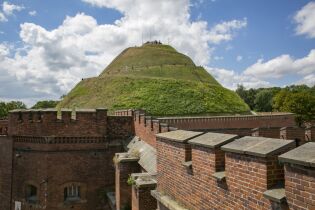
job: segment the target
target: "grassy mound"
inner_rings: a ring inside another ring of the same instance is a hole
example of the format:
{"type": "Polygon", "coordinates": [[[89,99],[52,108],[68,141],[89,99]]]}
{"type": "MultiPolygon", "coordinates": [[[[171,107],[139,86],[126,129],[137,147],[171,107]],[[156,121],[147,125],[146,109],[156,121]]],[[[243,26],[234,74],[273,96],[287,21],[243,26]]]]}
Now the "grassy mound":
{"type": "Polygon", "coordinates": [[[60,103],[59,107],[63,107],[71,108],[75,107],[86,108],[107,107],[111,111],[120,109],[139,108],[147,110],[151,114],[157,116],[188,115],[223,114],[227,114],[244,113],[249,111],[248,107],[237,94],[221,86],[204,68],[196,66],[189,57],[179,53],[172,47],[165,45],[146,45],[139,47],[129,48],[122,52],[104,71],[99,77],[82,80],[60,103]]]}

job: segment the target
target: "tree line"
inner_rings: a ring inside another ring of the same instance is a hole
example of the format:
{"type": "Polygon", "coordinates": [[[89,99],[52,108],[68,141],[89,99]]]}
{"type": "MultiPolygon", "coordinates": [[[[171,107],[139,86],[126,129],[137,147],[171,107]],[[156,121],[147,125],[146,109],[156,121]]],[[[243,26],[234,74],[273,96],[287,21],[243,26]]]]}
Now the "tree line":
{"type": "MultiPolygon", "coordinates": [[[[0,119],[2,119],[7,118],[9,111],[16,109],[26,109],[27,107],[23,102],[19,101],[1,102],[0,100],[0,119]]],[[[43,100],[45,101],[38,101],[35,105],[30,108],[34,109],[51,108],[52,108],[56,107],[59,102],[60,101],[47,100],[43,100]]]]}
{"type": "Polygon", "coordinates": [[[278,87],[264,88],[252,89],[254,88],[247,89],[242,85],[238,85],[236,92],[248,105],[250,109],[259,112],[291,112],[296,114],[296,120],[299,125],[305,122],[309,122],[315,119],[315,84],[313,87],[309,87],[306,85],[293,85],[282,88],[278,87]]]}

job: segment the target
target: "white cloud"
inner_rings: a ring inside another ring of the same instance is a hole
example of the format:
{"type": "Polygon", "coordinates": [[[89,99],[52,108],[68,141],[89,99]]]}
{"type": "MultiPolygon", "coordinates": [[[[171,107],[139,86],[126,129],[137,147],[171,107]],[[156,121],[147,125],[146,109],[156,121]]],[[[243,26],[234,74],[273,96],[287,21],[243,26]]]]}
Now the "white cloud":
{"type": "Polygon", "coordinates": [[[29,11],[28,15],[29,14],[31,16],[36,16],[37,14],[37,13],[34,9],[33,11],[29,11]]]}
{"type": "Polygon", "coordinates": [[[297,23],[296,32],[299,35],[305,35],[311,38],[315,38],[315,2],[313,1],[311,1],[302,8],[302,9],[298,11],[294,17],[294,21],[297,23]]]}
{"type": "Polygon", "coordinates": [[[315,48],[309,52],[308,56],[298,59],[294,59],[291,55],[282,55],[265,62],[263,59],[259,59],[256,63],[246,69],[244,73],[247,75],[254,75],[260,78],[282,78],[288,75],[294,75],[305,76],[310,75],[315,73],[315,48]]]}
{"type": "Polygon", "coordinates": [[[214,56],[213,59],[216,60],[223,60],[225,58],[222,56],[214,56]]]}
{"type": "Polygon", "coordinates": [[[116,1],[102,0],[84,0],[96,6],[112,8],[120,11],[124,16],[113,24],[98,24],[94,18],[82,13],[72,17],[67,17],[60,26],[52,30],[48,30],[41,26],[31,23],[21,24],[20,36],[24,46],[20,49],[13,49],[11,53],[2,56],[0,63],[0,73],[6,77],[6,86],[0,93],[0,97],[5,98],[4,93],[21,94],[27,98],[31,97],[38,98],[56,98],[72,89],[77,82],[84,78],[98,75],[113,58],[119,54],[124,48],[141,44],[141,36],[143,33],[146,41],[150,32],[153,40],[160,40],[166,44],[170,38],[170,44],[180,51],[192,57],[198,65],[208,65],[213,49],[212,45],[233,39],[234,32],[246,26],[246,19],[222,22],[209,29],[206,21],[190,21],[189,16],[189,0],[176,0],[172,1],[164,0],[159,1],[151,0],[120,0],[116,1]],[[17,93],[15,86],[24,90],[17,93]]]}
{"type": "Polygon", "coordinates": [[[243,84],[245,88],[250,88],[269,87],[273,85],[270,82],[262,80],[254,76],[250,75],[245,75],[242,73],[238,73],[232,70],[224,69],[220,68],[206,67],[207,71],[215,77],[224,87],[235,90],[236,89],[238,84],[243,84]]]}
{"type": "Polygon", "coordinates": [[[242,61],[243,57],[240,55],[239,54],[236,58],[236,59],[238,62],[242,61]]]}
{"type": "Polygon", "coordinates": [[[0,22],[4,22],[8,21],[8,20],[5,15],[1,12],[0,13],[0,22]]]}
{"type": "Polygon", "coordinates": [[[2,6],[4,14],[8,16],[13,15],[14,11],[20,11],[26,8],[24,6],[11,4],[10,3],[5,1],[6,2],[3,2],[2,6]]]}

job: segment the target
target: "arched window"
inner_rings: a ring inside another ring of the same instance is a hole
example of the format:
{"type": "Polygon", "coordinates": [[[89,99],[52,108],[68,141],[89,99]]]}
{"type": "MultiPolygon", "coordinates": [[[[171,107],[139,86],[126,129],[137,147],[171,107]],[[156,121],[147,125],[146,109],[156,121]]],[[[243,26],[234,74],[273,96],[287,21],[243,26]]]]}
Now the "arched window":
{"type": "Polygon", "coordinates": [[[27,185],[26,188],[26,198],[27,202],[32,203],[36,203],[38,200],[37,191],[37,187],[36,187],[32,185],[27,185]]]}
{"type": "Polygon", "coordinates": [[[80,190],[81,190],[79,185],[69,185],[64,188],[64,200],[67,201],[73,201],[80,200],[81,198],[81,194],[80,190]]]}

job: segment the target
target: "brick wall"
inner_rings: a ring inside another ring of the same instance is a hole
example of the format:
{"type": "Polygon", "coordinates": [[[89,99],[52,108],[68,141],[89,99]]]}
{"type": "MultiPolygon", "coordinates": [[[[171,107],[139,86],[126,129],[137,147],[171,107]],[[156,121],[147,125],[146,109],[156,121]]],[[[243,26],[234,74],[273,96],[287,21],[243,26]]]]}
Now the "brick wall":
{"type": "Polygon", "coordinates": [[[115,187],[116,205],[116,209],[119,210],[124,208],[131,207],[131,201],[132,191],[131,187],[127,182],[132,173],[136,173],[141,171],[141,169],[137,159],[135,159],[132,161],[122,161],[118,159],[115,168],[116,168],[115,175],[115,187]]]}
{"type": "Polygon", "coordinates": [[[280,127],[270,127],[266,128],[263,127],[259,128],[254,128],[252,131],[252,136],[256,136],[259,137],[257,136],[272,138],[280,138],[280,127]]]}
{"type": "Polygon", "coordinates": [[[12,163],[12,139],[6,136],[0,136],[0,209],[3,210],[9,210],[10,208],[11,189],[12,163]]]}
{"type": "Polygon", "coordinates": [[[52,136],[50,135],[59,136],[104,136],[107,132],[106,127],[107,129],[107,111],[100,109],[101,110],[83,111],[77,111],[75,115],[75,119],[71,119],[72,111],[62,111],[60,120],[58,119],[56,110],[48,111],[14,111],[9,114],[9,135],[17,135],[44,136],[52,136]]]}
{"type": "Polygon", "coordinates": [[[94,209],[105,210],[110,209],[104,196],[106,191],[114,191],[115,185],[115,168],[112,160],[115,154],[124,151],[122,140],[127,140],[134,135],[133,118],[129,116],[107,116],[107,112],[104,108],[94,110],[76,110],[75,118],[70,110],[63,110],[59,119],[56,110],[36,111],[14,111],[10,113],[9,120],[9,134],[12,138],[14,143],[13,179],[12,188],[13,201],[22,201],[22,209],[31,210],[37,209],[58,210],[74,209],[75,210],[87,210],[94,209]],[[77,201],[64,201],[64,188],[71,185],[80,186],[80,191],[81,199],[77,201]],[[37,187],[38,201],[35,203],[27,202],[26,195],[28,184],[37,187]]]}
{"type": "Polygon", "coordinates": [[[304,210],[308,209],[310,210],[315,209],[315,172],[314,168],[309,168],[303,167],[296,165],[292,165],[286,164],[285,167],[286,195],[289,205],[291,209],[300,210],[304,210]]]}
{"type": "Polygon", "coordinates": [[[284,139],[296,140],[297,145],[301,145],[305,143],[305,128],[301,127],[284,127],[280,129],[280,136],[283,140],[284,139]]]}
{"type": "Polygon", "coordinates": [[[278,127],[291,126],[295,126],[294,115],[290,114],[285,114],[281,115],[259,115],[255,116],[251,115],[247,116],[229,116],[207,117],[179,117],[161,118],[157,118],[161,121],[179,129],[188,130],[197,130],[204,129],[202,130],[213,129],[218,129],[222,128],[226,129],[231,128],[246,128],[269,127],[278,127]]]}
{"type": "Polygon", "coordinates": [[[70,209],[79,210],[102,209],[108,209],[105,199],[101,197],[101,192],[107,190],[112,190],[115,180],[115,172],[113,164],[111,160],[115,153],[123,151],[121,146],[100,143],[92,146],[78,144],[56,145],[49,147],[49,145],[39,145],[45,149],[41,150],[37,144],[28,143],[28,149],[24,148],[25,144],[15,143],[15,152],[13,168],[14,177],[13,182],[13,201],[23,201],[22,209],[40,209],[57,210],[70,209]],[[80,186],[81,190],[81,200],[77,202],[64,202],[64,188],[73,183],[80,186]],[[28,204],[25,199],[26,187],[29,184],[36,186],[38,190],[39,201],[35,204],[28,204]]]}
{"type": "MultiPolygon", "coordinates": [[[[185,145],[187,144],[157,137],[157,157],[158,165],[157,190],[163,194],[169,196],[179,204],[188,209],[259,209],[272,209],[274,206],[273,202],[265,198],[263,194],[279,183],[284,182],[284,173],[283,168],[278,162],[277,156],[291,149],[295,146],[286,147],[286,148],[274,155],[266,157],[259,157],[251,155],[241,154],[229,152],[225,153],[225,170],[222,161],[222,153],[218,152],[219,150],[196,145],[192,145],[192,168],[190,169],[183,165],[186,155],[187,150],[185,145]],[[225,181],[220,181],[212,175],[223,170],[225,171],[225,181]]],[[[160,202],[161,209],[170,209],[164,207],[160,202]]]]}

